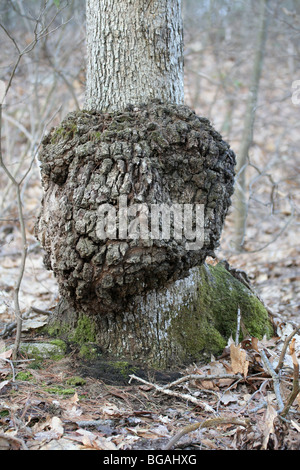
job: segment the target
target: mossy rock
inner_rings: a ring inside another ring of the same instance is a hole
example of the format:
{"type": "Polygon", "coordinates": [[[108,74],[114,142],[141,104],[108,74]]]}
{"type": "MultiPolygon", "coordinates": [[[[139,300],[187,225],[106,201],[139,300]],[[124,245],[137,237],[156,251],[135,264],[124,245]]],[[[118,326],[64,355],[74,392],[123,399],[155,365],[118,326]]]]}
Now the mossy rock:
{"type": "Polygon", "coordinates": [[[65,355],[66,347],[65,343],[61,340],[54,340],[50,342],[35,342],[21,343],[19,350],[21,354],[25,354],[28,358],[32,358],[36,360],[36,361],[40,361],[46,359],[58,360],[62,359],[65,355]]]}

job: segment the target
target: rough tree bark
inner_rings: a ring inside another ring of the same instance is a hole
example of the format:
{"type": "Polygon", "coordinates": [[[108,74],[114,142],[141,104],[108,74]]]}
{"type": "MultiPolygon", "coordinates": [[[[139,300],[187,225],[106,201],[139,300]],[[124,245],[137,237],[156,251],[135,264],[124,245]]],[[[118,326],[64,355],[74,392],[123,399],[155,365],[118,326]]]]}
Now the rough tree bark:
{"type": "Polygon", "coordinates": [[[183,30],[180,5],[180,0],[149,1],[145,0],[132,1],[98,0],[87,0],[87,73],[86,108],[104,111],[111,111],[123,109],[130,103],[144,103],[152,99],[158,99],[164,102],[183,103],[184,98],[183,85],[183,30]]]}
{"type": "Polygon", "coordinates": [[[68,337],[80,343],[97,342],[104,352],[161,367],[165,367],[200,358],[202,354],[220,351],[234,328],[238,308],[242,305],[242,318],[247,328],[260,335],[270,331],[269,317],[255,296],[220,266],[215,268],[206,266],[204,261],[217,247],[233,189],[235,156],[229,146],[213,128],[207,119],[199,117],[183,103],[183,86],[182,29],[179,0],[119,0],[87,0],[87,44],[88,48],[86,110],[68,115],[61,125],[46,136],[40,156],[44,195],[41,212],[37,224],[37,234],[45,250],[45,264],[57,276],[61,299],[51,323],[53,330],[67,332],[68,337]],[[187,231],[183,212],[186,207],[204,208],[200,226],[201,239],[192,240],[194,224],[187,231]],[[153,231],[148,214],[157,207],[166,208],[171,237],[160,232],[164,224],[162,218],[153,231]],[[133,233],[123,226],[124,219],[129,220],[133,233]]]}

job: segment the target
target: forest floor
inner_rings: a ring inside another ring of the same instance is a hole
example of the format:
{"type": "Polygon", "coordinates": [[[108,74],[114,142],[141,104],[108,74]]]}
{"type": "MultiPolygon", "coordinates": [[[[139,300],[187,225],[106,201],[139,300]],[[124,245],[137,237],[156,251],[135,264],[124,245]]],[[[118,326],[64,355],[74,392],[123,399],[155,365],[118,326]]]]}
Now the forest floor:
{"type": "MultiPolygon", "coordinates": [[[[284,343],[299,322],[300,290],[298,223],[296,216],[281,234],[282,221],[276,219],[260,222],[261,240],[266,233],[273,241],[263,249],[251,250],[251,242],[245,252],[236,254],[229,248],[234,229],[230,213],[225,226],[221,247],[217,254],[220,260],[225,258],[235,268],[243,270],[248,274],[253,286],[273,314],[276,332],[270,340],[247,339],[240,345],[229,344],[220,357],[212,358],[210,364],[191,364],[186,368],[163,374],[142,370],[131,364],[120,364],[119,371],[100,361],[92,364],[82,361],[78,356],[76,349],[69,348],[64,358],[57,360],[31,361],[24,353],[18,362],[11,363],[12,347],[15,335],[13,293],[19,270],[22,244],[17,218],[17,210],[14,204],[10,208],[10,220],[3,218],[0,225],[1,248],[0,263],[0,449],[45,449],[160,450],[167,446],[171,439],[187,425],[199,422],[199,427],[183,435],[175,444],[174,449],[195,450],[215,450],[300,449],[300,394],[289,406],[289,398],[298,385],[300,350],[300,334],[296,334],[289,342],[283,363],[275,373],[270,370],[270,364],[276,369],[284,343]],[[284,405],[290,409],[284,420],[278,413],[284,405]],[[267,364],[262,358],[262,352],[266,352],[267,364]],[[205,421],[216,417],[221,420],[205,421]],[[280,379],[280,391],[276,386],[280,379]],[[6,330],[12,324],[12,331],[6,330]]],[[[30,341],[41,342],[46,341],[40,330],[47,322],[47,314],[36,310],[52,311],[58,300],[57,285],[52,273],[46,270],[43,264],[43,255],[34,235],[34,225],[41,198],[40,176],[35,172],[23,195],[29,250],[20,292],[20,299],[23,316],[22,342],[30,341]]],[[[256,229],[249,217],[247,231],[255,238],[256,229]]],[[[294,203],[299,206],[298,195],[294,188],[294,203]]]]}
{"type": "MultiPolygon", "coordinates": [[[[0,287],[2,299],[0,353],[0,449],[61,450],[89,449],[100,450],[162,450],[178,432],[188,425],[199,422],[199,427],[184,434],[175,444],[174,449],[189,450],[256,450],[260,449],[289,450],[300,450],[300,394],[289,404],[292,391],[297,387],[299,375],[300,333],[288,338],[299,323],[297,297],[299,303],[299,273],[295,264],[300,251],[296,244],[290,243],[281,260],[277,259],[279,251],[272,247],[273,259],[270,252],[247,253],[226,257],[234,267],[245,270],[252,279],[253,285],[273,313],[277,332],[270,340],[245,339],[240,345],[231,340],[221,356],[214,358],[207,364],[191,364],[186,368],[166,373],[146,371],[131,364],[119,362],[119,367],[110,367],[110,362],[101,360],[90,362],[81,360],[75,348],[69,347],[64,357],[59,360],[51,358],[35,361],[23,354],[19,361],[12,363],[11,358],[15,329],[3,335],[6,326],[12,323],[12,292],[19,267],[21,242],[17,229],[13,228],[6,236],[13,235],[1,252],[0,287]],[[282,365],[278,364],[284,344],[288,347],[282,365]],[[289,410],[283,419],[278,413],[283,405],[289,410]],[[216,417],[221,419],[213,421],[206,421],[216,417]],[[276,386],[280,379],[280,391],[276,386]]],[[[43,268],[42,255],[31,233],[29,243],[32,249],[29,254],[20,296],[24,315],[22,342],[42,342],[46,339],[40,331],[47,321],[47,315],[33,309],[51,310],[58,300],[57,287],[52,274],[43,268]]],[[[288,237],[296,237],[296,233],[289,232],[288,237]]]]}

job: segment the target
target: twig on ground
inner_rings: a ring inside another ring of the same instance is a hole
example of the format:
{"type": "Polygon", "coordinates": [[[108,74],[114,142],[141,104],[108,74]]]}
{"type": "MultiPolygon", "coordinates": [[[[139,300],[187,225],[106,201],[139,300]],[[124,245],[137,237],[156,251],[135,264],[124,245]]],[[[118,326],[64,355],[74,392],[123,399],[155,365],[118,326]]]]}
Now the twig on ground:
{"type": "Polygon", "coordinates": [[[288,414],[289,410],[298,394],[300,390],[299,381],[299,364],[296,357],[295,350],[295,338],[294,338],[291,345],[290,346],[290,353],[292,357],[293,363],[293,387],[289,397],[288,398],[283,410],[280,414],[281,417],[285,418],[288,414]]]}
{"type": "Polygon", "coordinates": [[[216,418],[208,419],[202,422],[193,423],[186,426],[171,439],[164,448],[164,450],[168,450],[172,448],[184,435],[189,433],[198,429],[215,427],[222,424],[235,424],[235,425],[247,427],[249,420],[243,421],[233,417],[231,418],[224,418],[220,417],[216,418]]]}
{"type": "Polygon", "coordinates": [[[194,380],[205,381],[212,380],[229,379],[238,380],[242,378],[242,376],[238,374],[233,374],[213,375],[205,375],[193,374],[189,374],[174,381],[164,386],[162,386],[162,389],[169,388],[180,384],[189,380],[194,380]]]}
{"type": "Polygon", "coordinates": [[[239,342],[240,328],[241,314],[240,307],[238,307],[237,318],[237,326],[236,331],[235,346],[238,346],[239,342]]]}
{"type": "Polygon", "coordinates": [[[267,371],[270,375],[272,377],[274,386],[274,390],[279,409],[278,408],[278,413],[280,414],[284,408],[284,404],[281,396],[280,387],[280,379],[267,357],[263,349],[260,353],[263,362],[267,371]]]}
{"type": "Polygon", "coordinates": [[[280,355],[278,364],[275,370],[278,373],[282,368],[284,360],[285,355],[289,344],[293,337],[297,334],[300,329],[300,326],[297,326],[287,338],[285,339],[283,347],[280,355]]]}
{"type": "Polygon", "coordinates": [[[32,306],[31,305],[31,310],[36,313],[48,315],[52,315],[54,313],[49,310],[40,309],[36,307],[32,306]]]}
{"type": "MultiPolygon", "coordinates": [[[[16,192],[18,213],[21,233],[22,241],[22,249],[21,262],[14,292],[14,300],[15,312],[17,328],[14,348],[13,355],[13,359],[16,359],[19,347],[21,334],[22,324],[22,316],[19,301],[19,294],[20,288],[24,273],[27,254],[27,243],[25,225],[21,198],[20,185],[6,166],[3,161],[1,145],[0,146],[0,165],[15,188],[16,192]]],[[[1,140],[2,112],[2,102],[0,102],[0,142],[1,140]]],[[[6,88],[6,94],[8,89],[9,85],[6,88]]]]}
{"type": "Polygon", "coordinates": [[[182,399],[183,400],[189,401],[203,409],[208,412],[216,414],[213,408],[204,402],[192,396],[192,395],[180,393],[161,386],[149,382],[145,380],[134,375],[130,375],[130,383],[132,379],[134,379],[154,388],[159,392],[182,399]]]}
{"type": "MultiPolygon", "coordinates": [[[[250,397],[247,401],[245,405],[237,412],[238,415],[242,413],[249,405],[251,401],[255,398],[255,397],[259,392],[262,396],[263,394],[262,390],[269,381],[271,379],[265,379],[260,386],[250,397]]],[[[267,406],[267,403],[264,401],[256,407],[248,410],[249,413],[253,413],[257,411],[262,408],[267,406]]]]}
{"type": "Polygon", "coordinates": [[[14,383],[15,379],[15,371],[13,363],[10,359],[6,358],[0,357],[0,360],[2,360],[9,363],[11,367],[13,376],[12,380],[14,383]]]}

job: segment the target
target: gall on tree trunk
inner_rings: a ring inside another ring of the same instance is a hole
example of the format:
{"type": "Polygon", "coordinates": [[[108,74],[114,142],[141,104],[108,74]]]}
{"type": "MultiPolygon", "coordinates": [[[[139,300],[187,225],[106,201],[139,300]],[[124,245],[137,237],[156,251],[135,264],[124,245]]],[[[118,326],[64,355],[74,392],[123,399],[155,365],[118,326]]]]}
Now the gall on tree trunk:
{"type": "Polygon", "coordinates": [[[217,247],[233,190],[235,155],[228,145],[205,118],[199,117],[183,103],[183,89],[182,26],[179,0],[119,0],[87,0],[87,85],[85,110],[69,114],[58,128],[54,129],[45,137],[40,155],[44,197],[36,228],[38,237],[45,251],[45,265],[55,273],[61,297],[50,324],[53,330],[64,334],[84,347],[89,343],[97,343],[104,353],[161,368],[169,367],[202,358],[204,354],[217,353],[225,346],[227,339],[234,331],[239,306],[245,326],[259,335],[271,331],[267,314],[257,299],[221,266],[209,267],[204,261],[217,247]]]}

